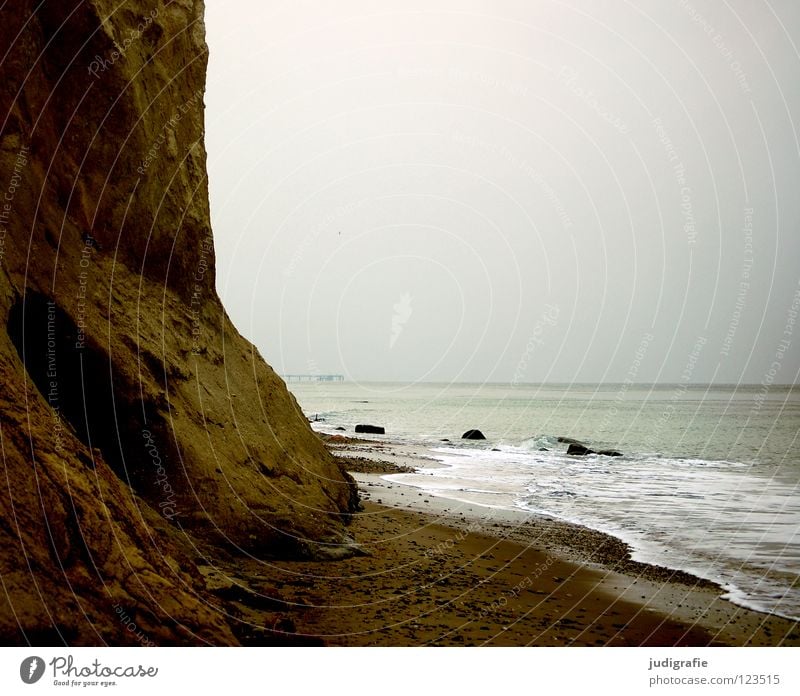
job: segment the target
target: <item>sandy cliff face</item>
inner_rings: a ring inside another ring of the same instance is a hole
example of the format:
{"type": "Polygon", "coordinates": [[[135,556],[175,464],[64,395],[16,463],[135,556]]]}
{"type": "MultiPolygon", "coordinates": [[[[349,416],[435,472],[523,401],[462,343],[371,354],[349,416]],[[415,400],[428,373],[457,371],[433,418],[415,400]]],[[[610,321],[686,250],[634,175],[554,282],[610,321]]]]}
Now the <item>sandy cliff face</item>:
{"type": "Polygon", "coordinates": [[[0,30],[0,244],[0,350],[2,466],[0,508],[0,640],[14,642],[131,643],[144,640],[128,627],[131,621],[153,642],[234,642],[228,626],[205,599],[191,555],[191,537],[260,555],[336,555],[348,541],[343,520],[351,506],[352,488],[308,426],[282,382],[230,323],[216,295],[203,140],[203,91],[207,58],[201,1],[182,0],[74,0],[44,3],[22,0],[3,10],[0,30]]]}

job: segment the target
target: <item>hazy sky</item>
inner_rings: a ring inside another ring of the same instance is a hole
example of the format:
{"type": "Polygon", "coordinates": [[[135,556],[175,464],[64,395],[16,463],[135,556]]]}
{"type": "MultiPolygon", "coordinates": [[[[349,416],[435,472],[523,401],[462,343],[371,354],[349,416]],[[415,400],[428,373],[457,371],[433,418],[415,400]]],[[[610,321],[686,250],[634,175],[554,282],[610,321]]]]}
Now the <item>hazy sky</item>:
{"type": "Polygon", "coordinates": [[[797,382],[800,355],[800,222],[800,4],[794,0],[650,1],[423,0],[314,1],[207,0],[207,30],[211,54],[206,102],[211,202],[219,269],[218,288],[234,321],[280,373],[343,373],[353,379],[507,381],[640,381],[797,382]]]}

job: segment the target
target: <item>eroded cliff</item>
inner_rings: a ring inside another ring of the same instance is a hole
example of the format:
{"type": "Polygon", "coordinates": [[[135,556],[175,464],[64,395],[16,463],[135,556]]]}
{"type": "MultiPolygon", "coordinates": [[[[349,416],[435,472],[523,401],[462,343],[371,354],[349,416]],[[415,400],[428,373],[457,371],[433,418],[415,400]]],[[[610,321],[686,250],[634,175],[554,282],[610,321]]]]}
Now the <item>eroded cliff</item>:
{"type": "Polygon", "coordinates": [[[0,331],[0,428],[4,492],[0,502],[0,640],[6,642],[135,643],[131,621],[156,643],[235,643],[229,624],[207,595],[196,566],[195,539],[257,556],[341,554],[350,544],[344,524],[353,504],[353,487],[309,427],[284,384],[230,323],[216,294],[203,139],[203,93],[207,60],[202,2],[191,0],[75,0],[41,3],[23,0],[3,8],[0,36],[0,311],[6,331],[0,331]]]}

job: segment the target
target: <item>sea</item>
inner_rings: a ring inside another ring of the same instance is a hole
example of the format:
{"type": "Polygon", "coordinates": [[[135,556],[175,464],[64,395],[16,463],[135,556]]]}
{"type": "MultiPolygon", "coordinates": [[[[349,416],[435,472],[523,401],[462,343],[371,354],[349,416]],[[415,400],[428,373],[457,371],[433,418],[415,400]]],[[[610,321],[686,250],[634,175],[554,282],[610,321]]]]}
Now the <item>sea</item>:
{"type": "Polygon", "coordinates": [[[635,560],[687,572],[722,585],[728,599],[742,606],[799,620],[800,610],[800,386],[576,384],[564,385],[509,384],[312,382],[288,385],[316,429],[327,433],[364,423],[386,427],[386,435],[368,437],[421,446],[442,465],[410,474],[391,475],[391,480],[434,495],[489,507],[522,510],[571,522],[616,536],[628,544],[635,560]],[[574,438],[594,449],[614,448],[624,456],[567,456],[567,444],[558,438],[574,438]],[[486,441],[462,440],[461,435],[469,429],[481,429],[486,441]]]}

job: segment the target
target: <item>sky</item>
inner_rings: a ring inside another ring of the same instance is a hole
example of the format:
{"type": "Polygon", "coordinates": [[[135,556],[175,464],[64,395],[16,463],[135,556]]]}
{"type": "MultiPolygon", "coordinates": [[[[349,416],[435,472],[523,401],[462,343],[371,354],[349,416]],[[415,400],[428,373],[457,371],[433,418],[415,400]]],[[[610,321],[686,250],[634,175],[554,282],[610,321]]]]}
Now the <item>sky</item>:
{"type": "Polygon", "coordinates": [[[636,0],[424,0],[207,1],[206,25],[210,56],[206,103],[206,144],[220,296],[234,322],[280,374],[339,374],[360,381],[796,383],[800,361],[800,126],[800,7],[792,0],[636,0]]]}

